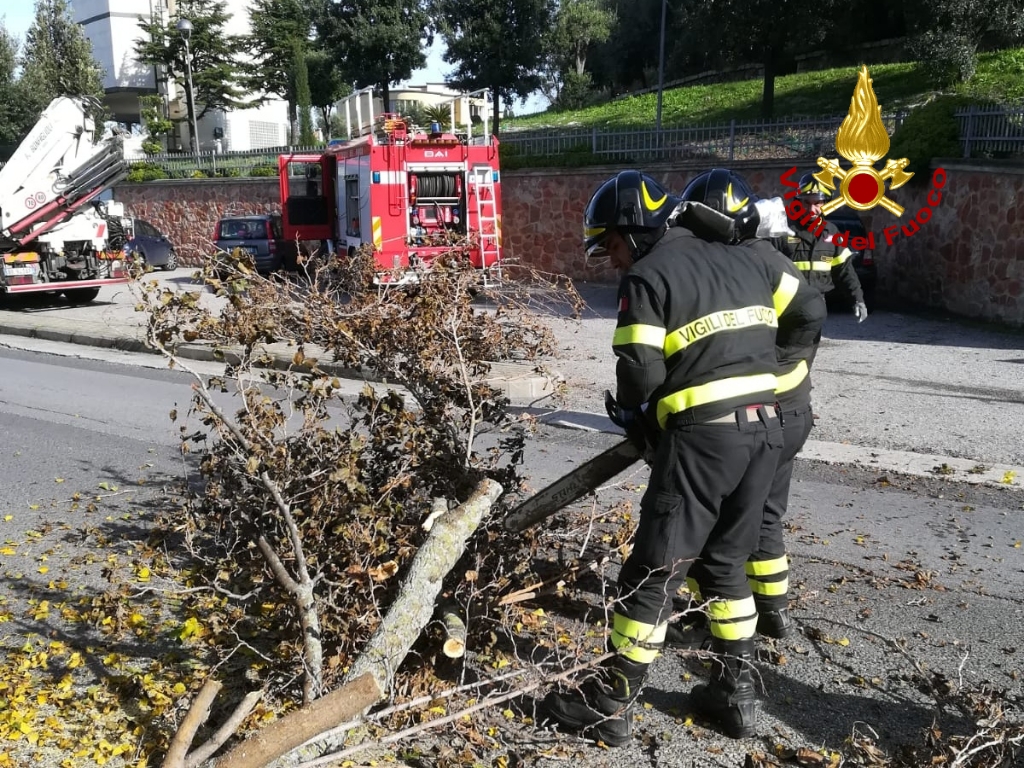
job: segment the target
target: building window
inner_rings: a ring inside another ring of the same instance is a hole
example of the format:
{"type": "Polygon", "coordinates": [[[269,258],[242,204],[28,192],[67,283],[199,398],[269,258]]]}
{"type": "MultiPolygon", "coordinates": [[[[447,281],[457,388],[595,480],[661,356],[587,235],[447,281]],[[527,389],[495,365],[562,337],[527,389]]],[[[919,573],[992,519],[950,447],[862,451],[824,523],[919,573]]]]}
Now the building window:
{"type": "Polygon", "coordinates": [[[267,121],[249,120],[249,131],[250,147],[253,149],[258,149],[281,146],[281,140],[280,127],[276,122],[267,121]]]}

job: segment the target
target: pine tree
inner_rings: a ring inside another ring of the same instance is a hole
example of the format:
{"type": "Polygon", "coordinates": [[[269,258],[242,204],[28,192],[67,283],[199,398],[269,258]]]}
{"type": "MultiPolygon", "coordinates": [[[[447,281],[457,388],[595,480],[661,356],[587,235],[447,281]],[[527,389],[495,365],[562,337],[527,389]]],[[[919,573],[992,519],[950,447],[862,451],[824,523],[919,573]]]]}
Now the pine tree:
{"type": "Polygon", "coordinates": [[[22,77],[24,84],[44,105],[57,96],[103,98],[103,73],[93,54],[92,45],[81,26],[73,21],[67,0],[37,0],[34,20],[27,32],[22,61],[24,69],[22,77]]]}
{"type": "Polygon", "coordinates": [[[432,41],[431,19],[426,9],[427,0],[346,0],[346,2],[327,2],[315,16],[315,24],[326,49],[333,54],[341,69],[344,79],[361,87],[373,86],[378,89],[386,110],[390,103],[390,84],[408,79],[414,70],[423,66],[426,61],[422,40],[428,46],[432,41]]]}
{"type": "Polygon", "coordinates": [[[186,83],[185,44],[176,26],[179,19],[188,19],[193,25],[189,45],[189,49],[196,115],[195,120],[202,119],[209,111],[219,109],[224,110],[243,109],[252,105],[239,86],[240,68],[235,52],[242,48],[242,39],[226,34],[225,28],[228,18],[226,3],[221,0],[179,0],[176,15],[165,24],[158,18],[147,19],[139,17],[144,36],[136,41],[135,52],[140,63],[165,67],[169,75],[182,84],[186,83]]]}
{"type": "Polygon", "coordinates": [[[545,54],[545,38],[553,18],[554,0],[509,0],[499,3],[488,0],[434,0],[434,16],[442,21],[439,28],[448,48],[443,60],[457,66],[449,82],[465,91],[487,89],[491,93],[493,108],[492,131],[498,133],[501,99],[511,101],[514,94],[525,98],[542,84],[538,73],[545,54]]]}
{"type": "Polygon", "coordinates": [[[294,67],[295,89],[298,111],[299,133],[299,144],[306,147],[311,146],[315,143],[315,138],[313,133],[311,96],[307,65],[302,44],[296,43],[293,55],[294,67]]]}

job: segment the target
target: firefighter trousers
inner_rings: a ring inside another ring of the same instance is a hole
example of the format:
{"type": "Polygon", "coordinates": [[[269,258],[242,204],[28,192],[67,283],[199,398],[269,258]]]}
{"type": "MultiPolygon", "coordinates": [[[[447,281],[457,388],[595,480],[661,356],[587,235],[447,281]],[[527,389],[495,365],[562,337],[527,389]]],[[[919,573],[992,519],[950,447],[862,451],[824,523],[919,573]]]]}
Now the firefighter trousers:
{"type": "Polygon", "coordinates": [[[613,646],[633,661],[648,663],[658,654],[673,607],[673,598],[692,564],[699,558],[704,598],[713,600],[708,609],[712,634],[725,641],[753,637],[756,623],[755,605],[743,565],[756,546],[765,503],[783,445],[782,427],[773,406],[739,408],[732,423],[671,424],[662,436],[653,459],[649,486],[641,502],[641,515],[632,550],[619,575],[619,602],[614,613],[611,640],[613,646]],[[751,421],[747,415],[756,408],[757,414],[751,421]]]}
{"type": "Polygon", "coordinates": [[[783,411],[783,435],[784,445],[766,502],[757,546],[746,564],[746,571],[759,611],[779,610],[788,606],[788,563],[784,541],[783,518],[787,511],[795,459],[808,437],[813,426],[813,418],[810,402],[803,406],[783,411]]]}

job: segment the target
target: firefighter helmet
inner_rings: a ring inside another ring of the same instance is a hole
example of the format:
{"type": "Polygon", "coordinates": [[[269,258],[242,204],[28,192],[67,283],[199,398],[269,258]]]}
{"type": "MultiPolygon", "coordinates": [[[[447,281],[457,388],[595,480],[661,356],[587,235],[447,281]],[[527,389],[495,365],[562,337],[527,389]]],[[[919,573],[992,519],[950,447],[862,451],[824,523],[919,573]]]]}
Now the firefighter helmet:
{"type": "Polygon", "coordinates": [[[814,177],[814,173],[810,171],[802,175],[799,181],[798,196],[800,199],[810,203],[824,203],[831,199],[833,192],[823,185],[814,177]]]}
{"type": "Polygon", "coordinates": [[[645,255],[664,232],[673,213],[681,201],[678,197],[668,194],[661,185],[652,178],[634,169],[620,173],[603,183],[594,194],[586,207],[584,219],[584,246],[587,260],[590,261],[605,251],[608,235],[617,231],[631,247],[634,261],[645,255]]]}
{"type": "Polygon", "coordinates": [[[700,174],[687,185],[682,196],[684,200],[701,204],[731,218],[734,224],[733,239],[738,240],[754,237],[760,219],[756,204],[759,199],[745,179],[739,174],[729,169],[715,168],[700,174]]]}

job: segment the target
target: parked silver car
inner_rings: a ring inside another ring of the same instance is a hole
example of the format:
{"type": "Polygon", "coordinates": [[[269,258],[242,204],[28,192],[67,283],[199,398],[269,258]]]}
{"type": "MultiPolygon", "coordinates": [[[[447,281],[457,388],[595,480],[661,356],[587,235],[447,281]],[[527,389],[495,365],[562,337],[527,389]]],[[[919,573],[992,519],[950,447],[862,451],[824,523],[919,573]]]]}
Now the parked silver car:
{"type": "Polygon", "coordinates": [[[215,231],[214,244],[219,252],[232,252],[237,248],[252,256],[258,272],[266,274],[279,270],[283,267],[294,268],[294,259],[287,259],[289,249],[288,244],[283,237],[281,218],[279,214],[263,214],[257,215],[230,216],[221,218],[215,231]]]}

